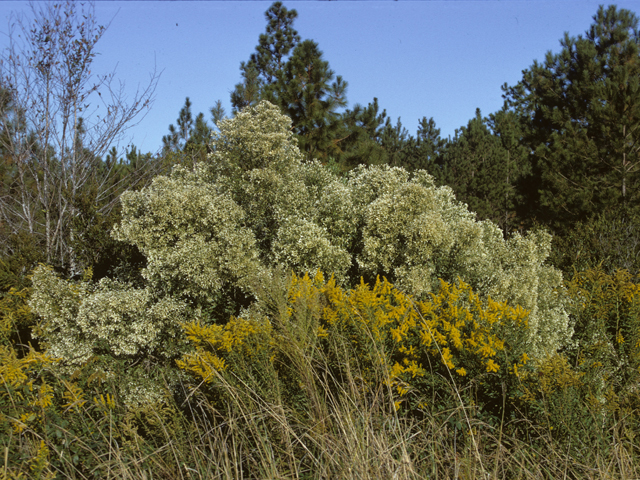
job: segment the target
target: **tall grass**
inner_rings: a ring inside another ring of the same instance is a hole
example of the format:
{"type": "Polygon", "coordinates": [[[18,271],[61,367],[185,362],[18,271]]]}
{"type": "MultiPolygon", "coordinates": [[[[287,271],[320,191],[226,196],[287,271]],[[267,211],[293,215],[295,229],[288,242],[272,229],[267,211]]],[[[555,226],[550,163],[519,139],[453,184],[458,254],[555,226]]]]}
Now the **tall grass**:
{"type": "MultiPolygon", "coordinates": [[[[209,369],[207,378],[186,372],[179,383],[165,384],[165,400],[155,405],[127,406],[120,401],[115,380],[93,380],[89,372],[81,372],[73,379],[63,375],[43,356],[34,356],[31,363],[12,367],[27,372],[21,383],[8,379],[9,368],[2,369],[1,477],[7,479],[341,479],[640,479],[637,402],[621,400],[613,413],[606,411],[610,403],[588,404],[588,385],[566,381],[560,389],[558,376],[578,371],[568,363],[569,354],[544,360],[530,370],[536,378],[522,381],[523,390],[513,389],[503,382],[503,389],[488,403],[478,385],[483,378],[456,377],[454,369],[433,367],[438,393],[407,383],[406,406],[398,404],[397,379],[389,363],[370,361],[390,355],[388,344],[375,341],[373,328],[359,332],[337,329],[320,337],[322,295],[297,297],[271,291],[261,313],[272,316],[271,342],[263,357],[227,352],[227,369],[209,369]],[[374,350],[369,358],[362,357],[362,343],[354,343],[355,333],[368,335],[374,350]],[[67,392],[72,381],[83,388],[74,401],[67,392]],[[563,404],[580,410],[563,418],[563,404]],[[554,377],[558,386],[551,388],[547,377],[554,377]]],[[[260,352],[246,336],[250,352],[260,352]]],[[[291,285],[280,286],[290,293],[291,285]]]]}

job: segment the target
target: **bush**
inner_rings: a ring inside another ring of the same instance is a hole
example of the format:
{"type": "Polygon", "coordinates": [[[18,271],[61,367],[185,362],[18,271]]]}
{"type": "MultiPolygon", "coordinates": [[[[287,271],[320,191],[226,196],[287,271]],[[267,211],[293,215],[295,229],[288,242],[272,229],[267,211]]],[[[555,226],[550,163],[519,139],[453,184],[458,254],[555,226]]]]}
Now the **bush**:
{"type": "Polygon", "coordinates": [[[178,166],[169,177],[157,177],[149,188],[123,195],[122,223],[114,230],[118,239],[135,244],[148,260],[142,274],[157,297],[168,295],[189,305],[208,324],[227,320],[210,316],[230,288],[242,290],[246,302],[235,307],[236,315],[251,302],[252,286],[268,280],[272,268],[304,272],[331,271],[339,285],[356,285],[362,277],[371,282],[380,274],[403,290],[422,299],[439,288],[440,279],[453,283],[459,278],[470,285],[485,301],[489,297],[525,308],[530,311],[528,349],[533,356],[565,346],[571,334],[560,272],[544,263],[550,251],[550,236],[540,232],[524,237],[518,234],[505,241],[499,228],[490,222],[478,222],[465,205],[456,201],[449,187],[437,187],[429,174],[420,170],[412,176],[402,168],[361,167],[351,172],[348,178],[340,178],[317,162],[304,162],[289,127],[291,122],[266,101],[220,123],[220,132],[214,135],[213,151],[208,162],[188,171],[178,166]]]}
{"type": "MultiPolygon", "coordinates": [[[[430,411],[435,405],[456,408],[463,400],[459,395],[451,397],[450,385],[456,384],[468,403],[473,397],[480,408],[495,407],[491,392],[507,388],[506,394],[513,397],[518,377],[527,370],[528,353],[522,340],[527,337],[528,313],[520,307],[512,308],[504,302],[484,301],[465,283],[451,284],[443,281],[438,292],[425,301],[416,301],[384,280],[378,280],[373,287],[363,283],[352,290],[343,290],[332,277],[327,283],[319,272],[314,278],[292,276],[284,296],[287,303],[276,309],[258,305],[249,318],[241,319],[233,318],[224,326],[204,326],[196,322],[185,324],[185,331],[195,350],[178,362],[180,368],[208,384],[236,385],[239,391],[247,389],[260,393],[263,399],[293,391],[308,383],[310,378],[321,378],[327,375],[336,382],[335,389],[344,390],[341,379],[357,377],[366,391],[375,392],[382,388],[390,388],[397,408],[430,411]],[[312,363],[299,364],[300,357],[313,357],[312,363]]],[[[290,409],[303,410],[300,404],[291,404],[290,409]]],[[[488,413],[495,415],[501,413],[497,410],[488,413]]]]}

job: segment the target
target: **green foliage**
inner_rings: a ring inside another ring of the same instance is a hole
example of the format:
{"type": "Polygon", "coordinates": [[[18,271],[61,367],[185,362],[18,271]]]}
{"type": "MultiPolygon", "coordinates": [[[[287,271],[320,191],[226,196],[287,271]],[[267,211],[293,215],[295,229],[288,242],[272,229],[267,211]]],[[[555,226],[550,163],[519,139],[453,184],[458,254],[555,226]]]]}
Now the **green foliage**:
{"type": "MultiPolygon", "coordinates": [[[[178,164],[192,166],[199,161],[203,161],[210,152],[210,143],[213,130],[206,121],[202,111],[194,119],[191,109],[191,100],[187,97],[177,119],[177,128],[172,123],[169,127],[169,134],[163,137],[163,157],[170,166],[178,164]]],[[[225,117],[225,112],[219,99],[215,106],[210,109],[214,127],[225,117]]]]}
{"type": "Polygon", "coordinates": [[[638,90],[640,86],[638,20],[633,12],[610,5],[600,6],[591,26],[584,36],[570,37],[567,33],[561,42],[562,50],[557,54],[548,53],[543,64],[536,62],[524,72],[523,79],[515,87],[506,88],[506,98],[522,119],[525,129],[525,144],[532,152],[533,176],[530,181],[534,194],[532,215],[558,232],[564,232],[578,221],[585,221],[597,214],[614,212],[622,206],[635,213],[638,203],[638,142],[640,115],[638,90]]]}
{"type": "Polygon", "coordinates": [[[241,62],[243,82],[237,85],[231,95],[231,101],[235,113],[249,106],[256,106],[260,100],[267,100],[280,107],[281,111],[291,119],[293,128],[298,138],[300,149],[308,159],[317,158],[327,161],[330,156],[336,157],[340,152],[339,139],[342,122],[337,110],[345,106],[347,83],[339,76],[335,77],[327,61],[323,60],[318,44],[310,39],[302,41],[292,25],[298,13],[294,10],[287,10],[280,2],[276,2],[264,13],[268,22],[265,34],[260,35],[259,44],[248,62],[241,62]]]}
{"type": "Polygon", "coordinates": [[[551,258],[552,263],[563,270],[569,278],[576,271],[584,271],[594,268],[602,268],[606,273],[611,274],[618,269],[624,269],[634,274],[640,273],[640,224],[638,216],[630,216],[623,211],[600,214],[589,220],[577,222],[575,226],[563,235],[555,235],[554,240],[554,246],[551,258]]]}
{"type": "Polygon", "coordinates": [[[605,431],[613,428],[617,435],[627,436],[638,429],[640,398],[637,387],[640,376],[640,288],[627,271],[621,270],[608,274],[599,268],[576,273],[566,285],[573,303],[572,315],[575,319],[575,333],[572,344],[565,352],[534,360],[533,369],[521,375],[520,395],[517,399],[526,416],[568,448],[573,448],[583,456],[594,448],[606,456],[610,440],[605,431]]]}
{"type": "Polygon", "coordinates": [[[443,149],[447,142],[440,137],[440,129],[436,128],[436,123],[432,117],[428,119],[424,117],[420,120],[411,158],[407,162],[407,167],[414,170],[420,169],[429,171],[432,175],[436,175],[435,165],[443,149]]]}
{"type": "Polygon", "coordinates": [[[277,76],[277,81],[266,94],[264,98],[279,106],[284,114],[291,118],[293,128],[298,137],[300,149],[309,159],[314,158],[324,159],[328,155],[334,155],[339,151],[337,145],[337,135],[340,127],[337,109],[346,106],[346,94],[347,84],[340,75],[334,78],[334,72],[329,67],[329,63],[323,59],[317,43],[311,40],[305,40],[296,46],[291,57],[277,76]]]}
{"type": "Polygon", "coordinates": [[[248,62],[242,62],[240,68],[243,82],[236,85],[231,95],[231,102],[235,114],[246,107],[255,105],[264,95],[264,90],[268,91],[273,88],[282,69],[291,52],[301,40],[292,23],[298,17],[295,9],[288,10],[281,2],[274,2],[265,13],[267,23],[266,32],[260,35],[256,52],[252,54],[248,62]]]}
{"type": "Polygon", "coordinates": [[[342,140],[339,144],[341,151],[339,162],[342,169],[348,170],[361,164],[366,165],[373,165],[386,163],[386,157],[380,144],[380,140],[386,116],[386,110],[379,112],[378,98],[374,98],[373,102],[364,107],[358,103],[351,109],[347,109],[343,114],[343,124],[344,132],[339,133],[342,140]]]}
{"type": "Polygon", "coordinates": [[[568,285],[569,291],[576,304],[576,333],[575,337],[576,347],[573,352],[576,360],[585,369],[592,369],[597,372],[599,389],[591,393],[596,397],[602,399],[610,388],[615,393],[621,403],[630,398],[640,399],[632,386],[640,380],[640,286],[626,270],[620,270],[608,275],[600,269],[590,269],[576,274],[568,285]]]}
{"type": "Polygon", "coordinates": [[[416,137],[412,137],[402,125],[400,118],[394,126],[384,110],[379,112],[378,98],[374,98],[373,102],[364,107],[358,104],[342,113],[342,128],[339,134],[340,141],[336,144],[340,151],[336,158],[342,170],[348,170],[360,165],[379,165],[383,164],[402,167],[410,171],[421,169],[428,171],[436,176],[441,166],[436,164],[446,143],[440,136],[440,132],[433,119],[424,117],[420,120],[416,137]]]}
{"type": "Polygon", "coordinates": [[[448,142],[432,171],[438,182],[449,186],[454,190],[457,199],[468,204],[471,211],[475,211],[480,219],[488,219],[500,226],[506,236],[513,231],[519,231],[517,213],[520,202],[515,188],[522,177],[526,154],[518,144],[517,127],[513,113],[500,111],[490,119],[482,118],[478,109],[475,118],[469,121],[468,125],[456,131],[455,137],[448,142]]]}

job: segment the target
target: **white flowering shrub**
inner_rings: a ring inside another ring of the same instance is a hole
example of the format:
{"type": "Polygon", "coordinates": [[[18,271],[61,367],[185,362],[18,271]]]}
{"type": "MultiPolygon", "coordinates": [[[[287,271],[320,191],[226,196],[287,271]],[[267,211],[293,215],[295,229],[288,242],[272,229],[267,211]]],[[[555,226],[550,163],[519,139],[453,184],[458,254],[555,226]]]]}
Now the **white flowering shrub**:
{"type": "Polygon", "coordinates": [[[270,169],[282,174],[287,174],[290,170],[298,167],[303,157],[297,147],[297,143],[291,128],[291,121],[288,117],[281,115],[278,108],[267,102],[262,102],[256,106],[239,113],[232,119],[224,119],[217,124],[219,132],[213,132],[213,143],[214,151],[211,155],[211,168],[216,175],[230,179],[238,178],[244,173],[259,169],[270,169]]]}
{"type": "Polygon", "coordinates": [[[315,223],[301,218],[291,218],[287,221],[282,222],[273,245],[273,259],[279,264],[284,265],[296,271],[303,271],[316,273],[320,271],[332,272],[337,279],[344,280],[351,263],[351,256],[345,248],[334,245],[328,231],[315,223]]]}
{"type": "Polygon", "coordinates": [[[518,234],[505,241],[501,231],[496,225],[488,221],[479,222],[464,204],[456,201],[451,189],[447,187],[436,187],[431,177],[425,172],[417,172],[412,178],[402,169],[385,166],[359,167],[351,173],[348,184],[352,191],[353,201],[358,206],[356,218],[361,235],[360,244],[352,248],[360,273],[370,276],[384,275],[397,286],[419,297],[438,290],[439,278],[453,283],[459,278],[485,296],[514,305],[520,305],[530,311],[529,322],[529,351],[533,354],[541,354],[547,350],[553,350],[569,342],[572,332],[565,306],[567,302],[560,271],[544,264],[550,252],[551,237],[544,233],[532,233],[525,238],[518,234]]]}
{"type": "Polygon", "coordinates": [[[211,158],[189,171],[177,166],[170,175],[157,177],[149,188],[122,195],[122,223],[112,232],[116,238],[136,245],[147,258],[145,289],[137,290],[114,281],[104,281],[96,285],[66,283],[42,268],[34,274],[33,310],[43,319],[42,333],[52,353],[72,363],[85,360],[99,349],[115,356],[134,356],[169,346],[180,322],[187,317],[209,322],[225,322],[228,318],[213,318],[210,313],[232,287],[252,296],[255,284],[268,280],[271,269],[333,273],[341,285],[356,284],[362,275],[370,281],[381,275],[418,299],[438,291],[440,278],[451,283],[461,279],[482,296],[529,309],[528,348],[534,356],[569,343],[571,333],[560,272],[545,264],[551,240],[547,234],[516,235],[505,241],[499,228],[488,221],[478,222],[465,205],[457,201],[449,187],[436,187],[431,176],[421,170],[411,175],[403,169],[381,166],[359,167],[341,179],[317,162],[304,162],[291,130],[291,121],[265,101],[219,123],[220,131],[213,136],[211,158]]]}
{"type": "Polygon", "coordinates": [[[217,293],[226,285],[234,285],[247,289],[247,278],[253,278],[259,269],[258,252],[253,232],[244,225],[245,212],[225,193],[221,193],[216,185],[203,181],[200,169],[192,173],[177,167],[170,177],[158,176],[149,187],[139,192],[129,192],[122,195],[122,223],[112,232],[117,239],[135,244],[147,258],[147,266],[142,274],[157,296],[172,296],[200,307],[215,301],[217,293]]]}
{"type": "Polygon", "coordinates": [[[135,358],[143,354],[155,354],[169,359],[179,352],[180,323],[185,320],[185,306],[169,297],[155,299],[149,288],[139,289],[114,280],[104,279],[97,283],[85,281],[74,283],[62,280],[49,268],[40,265],[33,273],[32,281],[35,287],[29,304],[42,318],[36,334],[46,341],[48,353],[55,357],[63,359],[68,366],[80,366],[93,356],[107,354],[116,358],[135,358]]]}

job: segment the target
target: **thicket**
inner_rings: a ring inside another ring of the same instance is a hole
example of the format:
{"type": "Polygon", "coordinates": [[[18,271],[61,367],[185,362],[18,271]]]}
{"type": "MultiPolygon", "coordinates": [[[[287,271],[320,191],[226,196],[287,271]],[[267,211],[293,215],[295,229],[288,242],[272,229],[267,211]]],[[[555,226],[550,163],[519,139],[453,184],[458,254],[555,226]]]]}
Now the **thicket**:
{"type": "MultiPolygon", "coordinates": [[[[527,441],[532,456],[563,452],[562,465],[577,477],[589,471],[580,458],[603,462],[616,438],[621,460],[612,471],[626,476],[635,469],[636,390],[640,344],[637,311],[639,288],[623,271],[612,277],[596,270],[578,274],[566,287],[558,270],[545,264],[551,237],[540,233],[504,239],[496,225],[475,218],[447,187],[436,187],[429,174],[388,167],[363,167],[342,178],[317,162],[304,160],[291,133],[289,119],[265,101],[219,123],[209,159],[190,169],[177,165],[169,176],[157,176],[147,188],[122,194],[122,218],[112,235],[135,246],[147,259],[136,280],[114,278],[66,280],[44,265],[33,271],[31,288],[10,291],[3,297],[4,357],[3,429],[10,471],[102,476],[111,472],[213,472],[206,464],[216,445],[201,450],[197,443],[215,438],[198,430],[208,425],[225,445],[239,441],[229,476],[375,476],[403,470],[404,477],[459,473],[510,476],[522,466],[550,477],[561,467],[558,462],[509,461],[503,452],[527,441]],[[9,335],[22,322],[37,324],[33,331],[44,350],[16,351],[9,335]],[[348,426],[344,441],[359,449],[359,473],[347,474],[347,457],[336,456],[336,434],[348,426]],[[377,471],[367,466],[378,440],[396,444],[387,454],[377,471]],[[171,461],[149,461],[172,441],[182,442],[171,461]],[[439,442],[414,441],[403,434],[437,430],[439,442]],[[101,444],[118,460],[103,463],[101,444]],[[348,417],[364,408],[364,418],[348,417]]],[[[220,469],[230,460],[217,459],[220,469]]]]}
{"type": "MultiPolygon", "coordinates": [[[[40,145],[32,136],[27,157],[14,157],[6,145],[30,131],[18,102],[3,102],[3,214],[0,268],[0,431],[2,478],[638,478],[639,466],[640,301],[633,207],[611,212],[605,190],[586,198],[580,188],[565,192],[559,187],[548,158],[569,158],[561,136],[567,127],[574,146],[585,139],[593,156],[605,149],[608,112],[595,109],[570,128],[535,99],[546,92],[541,78],[573,74],[566,56],[549,56],[544,66],[535,64],[519,85],[505,91],[510,104],[486,120],[479,114],[449,142],[442,141],[433,121],[423,120],[416,139],[387,121],[376,103],[337,115],[345,84],[336,80],[314,42],[302,41],[291,25],[297,14],[277,2],[266,12],[269,24],[234,93],[237,111],[226,119],[219,103],[212,111],[214,130],[198,115],[194,122],[188,100],[157,158],[132,150],[120,161],[116,149],[91,151],[91,143],[76,145],[98,170],[57,198],[40,195],[36,182],[47,170],[61,186],[66,159],[52,146],[39,171],[40,145]],[[287,79],[301,75],[305,61],[319,68],[318,88],[298,92],[287,79]],[[72,203],[74,215],[57,234],[48,236],[47,217],[72,203]],[[51,206],[28,218],[15,214],[20,191],[34,205],[51,206]],[[326,102],[323,112],[290,109],[301,99],[326,102]],[[579,215],[556,215],[562,193],[571,205],[582,205],[579,215]],[[488,179],[504,178],[500,188],[490,189],[488,179]],[[602,129],[570,130],[600,122],[602,129]],[[597,203],[604,208],[599,215],[586,211],[597,203]],[[343,135],[346,143],[332,141],[332,135],[343,135]],[[526,188],[536,178],[537,193],[526,188]]],[[[634,69],[635,15],[601,7],[586,38],[564,39],[563,48],[593,55],[581,77],[610,83],[624,73],[601,64],[622,51],[627,69],[634,69]]],[[[633,133],[624,129],[616,147],[628,160],[602,184],[619,186],[623,205],[635,199],[633,133]]],[[[590,167],[585,178],[608,174],[590,167]]],[[[75,10],[69,4],[66,19],[73,25],[75,10]]],[[[609,96],[598,105],[616,104],[609,96]]]]}

